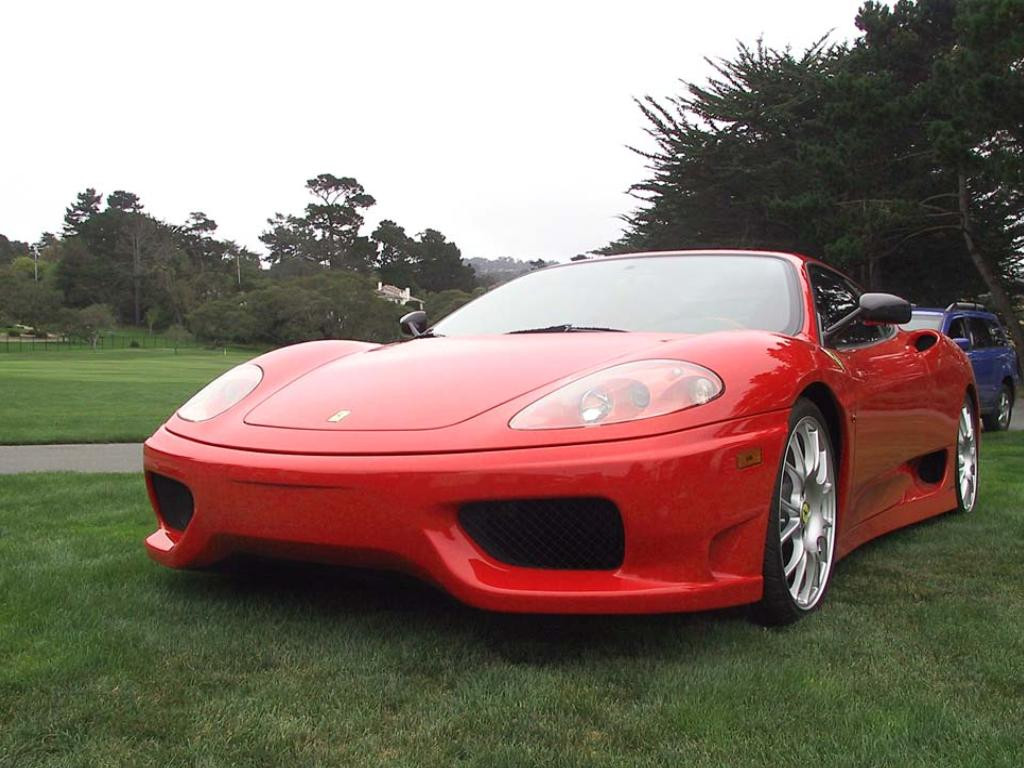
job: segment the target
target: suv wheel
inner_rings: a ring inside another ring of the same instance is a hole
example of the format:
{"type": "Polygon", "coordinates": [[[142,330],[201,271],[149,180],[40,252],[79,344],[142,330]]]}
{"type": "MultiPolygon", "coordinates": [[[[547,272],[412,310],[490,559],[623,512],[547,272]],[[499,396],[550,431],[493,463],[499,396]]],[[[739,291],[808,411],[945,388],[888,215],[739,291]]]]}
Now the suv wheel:
{"type": "Polygon", "coordinates": [[[1008,429],[1012,419],[1013,401],[1013,392],[1012,388],[1009,384],[1004,382],[1002,386],[996,408],[992,413],[984,417],[984,421],[985,429],[989,431],[1004,431],[1008,429]]]}

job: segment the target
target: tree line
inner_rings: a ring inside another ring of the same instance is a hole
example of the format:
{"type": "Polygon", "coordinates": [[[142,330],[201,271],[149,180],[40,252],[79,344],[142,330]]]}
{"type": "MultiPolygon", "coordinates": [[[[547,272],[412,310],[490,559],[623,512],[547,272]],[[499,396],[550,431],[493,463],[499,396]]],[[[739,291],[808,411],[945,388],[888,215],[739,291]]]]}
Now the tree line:
{"type": "Polygon", "coordinates": [[[193,212],[182,225],[163,222],[146,211],[138,195],[118,189],[104,197],[91,188],[80,193],[66,209],[61,233],[46,233],[35,245],[0,237],[0,325],[20,323],[43,335],[53,331],[95,339],[100,328],[118,323],[193,334],[202,341],[279,344],[311,339],[339,337],[382,341],[396,337],[398,317],[407,310],[376,295],[377,281],[408,288],[442,314],[471,298],[478,285],[474,270],[462,260],[459,247],[434,228],[412,236],[394,221],[384,220],[371,232],[365,232],[365,211],[376,202],[354,178],[322,174],[305,182],[312,199],[301,215],[274,214],[260,238],[268,250],[264,257],[232,241],[217,238],[217,223],[203,212],[193,212]]]}
{"type": "MultiPolygon", "coordinates": [[[[593,253],[695,248],[756,248],[803,252],[844,268],[870,289],[897,292],[920,304],[940,305],[964,298],[982,298],[1001,314],[1021,351],[1024,268],[1024,0],[899,0],[891,7],[869,0],[856,15],[859,37],[851,44],[830,44],[824,38],[801,53],[742,44],[733,57],[710,62],[715,74],[703,83],[684,82],[678,96],[638,99],[654,148],[636,150],[647,160],[648,175],[630,190],[639,200],[620,239],[593,253]]],[[[217,224],[199,211],[182,224],[169,224],[149,215],[136,195],[118,190],[104,198],[88,188],[67,209],[61,234],[46,234],[33,246],[0,238],[0,323],[19,322],[39,328],[60,326],[85,336],[109,321],[192,331],[201,340],[276,343],[334,336],[379,340],[393,339],[402,309],[375,296],[376,280],[414,289],[435,319],[467,300],[485,283],[443,233],[431,228],[414,235],[387,219],[368,232],[364,215],[376,202],[354,178],[322,174],[305,182],[311,200],[301,215],[274,214],[260,237],[266,256],[216,236],[217,224]]],[[[545,264],[491,262],[491,281],[545,264]]]]}
{"type": "Polygon", "coordinates": [[[625,234],[601,252],[713,247],[774,249],[803,252],[846,269],[870,289],[897,292],[919,303],[943,306],[961,298],[982,297],[1005,318],[1019,350],[1024,350],[1020,320],[1024,278],[1024,4],[1018,0],[899,0],[891,8],[877,2],[864,3],[855,20],[861,36],[850,45],[829,44],[823,39],[799,54],[762,45],[740,46],[734,57],[710,62],[715,74],[705,83],[684,82],[679,96],[638,99],[654,148],[637,150],[648,162],[648,176],[631,189],[641,203],[626,219],[625,234]]]}

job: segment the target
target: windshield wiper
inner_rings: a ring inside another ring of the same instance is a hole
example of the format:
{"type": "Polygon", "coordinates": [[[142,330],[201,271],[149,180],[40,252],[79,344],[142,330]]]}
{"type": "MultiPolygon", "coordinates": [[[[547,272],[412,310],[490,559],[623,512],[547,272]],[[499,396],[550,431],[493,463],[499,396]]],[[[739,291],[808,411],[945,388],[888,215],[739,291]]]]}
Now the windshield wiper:
{"type": "Polygon", "coordinates": [[[627,332],[623,329],[605,327],[581,326],[570,324],[560,324],[551,326],[516,330],[507,332],[511,334],[548,333],[565,333],[588,332],[627,332]]]}
{"type": "Polygon", "coordinates": [[[404,340],[409,341],[418,339],[423,338],[440,338],[444,336],[443,334],[439,334],[431,330],[427,330],[417,335],[404,340]]]}

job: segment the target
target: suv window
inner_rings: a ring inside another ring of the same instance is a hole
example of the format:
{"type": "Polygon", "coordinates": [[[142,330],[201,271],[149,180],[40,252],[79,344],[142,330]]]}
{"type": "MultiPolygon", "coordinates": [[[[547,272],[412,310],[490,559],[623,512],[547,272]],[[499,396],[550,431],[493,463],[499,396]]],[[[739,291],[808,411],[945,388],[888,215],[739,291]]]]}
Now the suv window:
{"type": "Polygon", "coordinates": [[[953,319],[950,324],[947,333],[950,338],[962,338],[970,340],[971,336],[968,326],[966,318],[959,316],[953,319]]]}
{"type": "Polygon", "coordinates": [[[979,317],[970,317],[969,322],[973,338],[973,345],[977,348],[985,348],[995,346],[995,342],[992,335],[987,322],[983,319],[979,317]]]}
{"type": "Polygon", "coordinates": [[[997,321],[989,319],[984,320],[988,326],[994,345],[999,346],[1009,346],[1009,341],[1006,333],[1003,328],[997,321]]]}
{"type": "MultiPolygon", "coordinates": [[[[853,284],[837,273],[817,266],[810,266],[809,273],[814,294],[815,307],[821,321],[822,331],[840,320],[858,307],[860,293],[853,284]]],[[[857,345],[870,343],[881,339],[888,335],[888,330],[881,326],[870,326],[858,321],[847,328],[836,340],[837,345],[857,345]]]]}

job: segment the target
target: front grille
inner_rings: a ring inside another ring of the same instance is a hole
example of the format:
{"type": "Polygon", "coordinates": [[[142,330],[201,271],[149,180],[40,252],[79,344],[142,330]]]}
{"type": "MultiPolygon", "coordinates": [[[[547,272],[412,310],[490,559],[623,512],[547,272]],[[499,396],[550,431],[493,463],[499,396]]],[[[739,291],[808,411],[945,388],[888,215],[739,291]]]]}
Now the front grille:
{"type": "Polygon", "coordinates": [[[157,512],[165,524],[169,527],[183,532],[193,516],[194,508],[193,496],[187,486],[177,481],[162,475],[154,473],[149,473],[149,477],[157,502],[157,512]]]}
{"type": "Polygon", "coordinates": [[[545,499],[493,501],[467,503],[459,509],[459,522],[463,529],[485,552],[498,561],[522,567],[549,569],[610,570],[621,566],[624,555],[624,532],[621,516],[615,504],[605,499],[595,498],[555,498],[545,499]]]}

